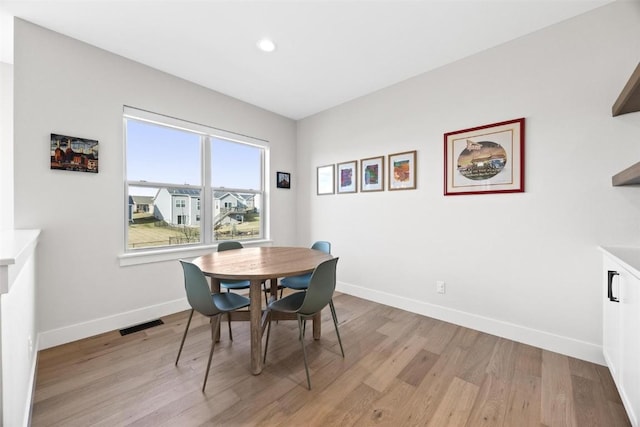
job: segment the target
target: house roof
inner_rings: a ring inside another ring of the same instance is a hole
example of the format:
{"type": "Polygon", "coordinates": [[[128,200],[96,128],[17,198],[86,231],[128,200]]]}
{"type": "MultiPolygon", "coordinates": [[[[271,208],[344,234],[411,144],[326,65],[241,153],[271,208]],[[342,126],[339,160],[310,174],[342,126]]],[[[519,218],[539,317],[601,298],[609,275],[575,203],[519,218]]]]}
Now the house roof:
{"type": "Polygon", "coordinates": [[[199,197],[200,195],[200,190],[183,188],[171,188],[166,188],[166,190],[172,195],[177,195],[194,196],[199,197]]]}

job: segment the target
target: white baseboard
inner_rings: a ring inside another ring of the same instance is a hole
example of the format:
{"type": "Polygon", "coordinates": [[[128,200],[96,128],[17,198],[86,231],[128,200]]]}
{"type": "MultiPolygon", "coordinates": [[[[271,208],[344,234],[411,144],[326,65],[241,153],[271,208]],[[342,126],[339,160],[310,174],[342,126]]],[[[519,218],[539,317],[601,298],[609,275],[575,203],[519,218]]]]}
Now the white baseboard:
{"type": "Polygon", "coordinates": [[[515,341],[602,365],[606,365],[601,346],[567,337],[554,334],[520,325],[441,306],[411,299],[338,281],[336,289],[343,293],[390,306],[425,316],[434,318],[515,341]]]}
{"type": "Polygon", "coordinates": [[[93,336],[107,332],[124,328],[143,323],[164,316],[186,310],[190,307],[185,297],[177,300],[172,301],[110,316],[96,319],[90,321],[48,331],[43,331],[38,334],[39,350],[41,350],[63,344],[93,336]]]}

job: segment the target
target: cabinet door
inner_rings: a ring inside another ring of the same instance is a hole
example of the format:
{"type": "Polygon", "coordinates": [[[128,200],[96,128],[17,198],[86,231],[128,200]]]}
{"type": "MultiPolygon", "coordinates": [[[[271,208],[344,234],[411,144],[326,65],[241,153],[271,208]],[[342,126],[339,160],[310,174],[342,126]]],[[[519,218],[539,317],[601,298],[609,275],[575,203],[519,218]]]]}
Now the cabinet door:
{"type": "Polygon", "coordinates": [[[603,280],[603,293],[602,297],[603,303],[603,352],[605,360],[611,372],[613,378],[618,383],[620,367],[621,341],[621,335],[620,331],[621,319],[620,303],[613,301],[610,297],[612,292],[615,300],[619,295],[621,276],[620,277],[621,270],[620,266],[608,257],[604,257],[603,280]]]}
{"type": "Polygon", "coordinates": [[[606,362],[610,370],[632,425],[638,427],[640,420],[640,279],[635,276],[618,262],[605,256],[603,272],[603,351],[606,362]]]}
{"type": "Polygon", "coordinates": [[[620,370],[619,375],[621,396],[624,401],[631,423],[635,426],[639,426],[640,408],[640,279],[627,273],[622,277],[620,299],[621,319],[621,335],[620,370]]]}

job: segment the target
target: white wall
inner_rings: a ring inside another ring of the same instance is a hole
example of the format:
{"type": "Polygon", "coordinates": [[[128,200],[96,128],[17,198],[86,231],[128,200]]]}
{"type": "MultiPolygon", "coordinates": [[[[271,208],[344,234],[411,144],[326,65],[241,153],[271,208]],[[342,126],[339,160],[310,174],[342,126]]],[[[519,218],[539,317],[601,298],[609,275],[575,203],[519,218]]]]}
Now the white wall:
{"type": "Polygon", "coordinates": [[[618,2],[300,121],[298,125],[298,163],[305,166],[298,192],[300,244],[323,238],[333,242],[332,252],[341,257],[338,278],[343,291],[601,363],[600,244],[636,245],[640,243],[640,188],[612,188],[610,176],[640,160],[640,113],[611,118],[611,107],[640,58],[640,2],[618,2]],[[526,117],[526,193],[515,194],[443,196],[443,133],[521,117],[526,117]],[[417,190],[315,196],[316,166],[417,149],[417,190]],[[436,280],[446,280],[447,292],[443,295],[435,293],[436,280]]]}
{"type": "Polygon", "coordinates": [[[0,62],[0,153],[0,199],[2,202],[0,205],[0,231],[5,230],[9,230],[13,228],[13,125],[13,65],[0,62]]]}
{"type": "MultiPolygon", "coordinates": [[[[125,226],[122,109],[127,105],[267,140],[271,143],[271,171],[294,169],[295,151],[295,125],[293,121],[34,25],[18,19],[15,23],[14,75],[15,117],[15,227],[42,229],[39,247],[37,297],[41,348],[141,322],[187,307],[179,264],[175,261],[120,267],[118,256],[124,252],[124,230],[125,226]],[[50,170],[48,149],[51,132],[99,140],[100,172],[96,174],[50,170]]],[[[271,235],[276,245],[295,243],[295,193],[275,189],[274,179],[270,176],[271,235]]]]}

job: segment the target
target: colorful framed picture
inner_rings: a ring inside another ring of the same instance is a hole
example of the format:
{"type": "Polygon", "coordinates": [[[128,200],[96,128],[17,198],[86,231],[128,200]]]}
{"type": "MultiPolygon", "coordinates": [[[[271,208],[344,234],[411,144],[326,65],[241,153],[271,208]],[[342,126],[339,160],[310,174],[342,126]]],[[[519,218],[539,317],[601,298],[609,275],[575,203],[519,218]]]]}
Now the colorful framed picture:
{"type": "Polygon", "coordinates": [[[284,172],[277,172],[276,182],[277,186],[277,188],[281,188],[290,189],[291,182],[290,177],[290,173],[284,172]]]}
{"type": "Polygon", "coordinates": [[[444,134],[444,195],[458,195],[524,192],[524,132],[525,118],[511,120],[447,133],[444,134]]]}
{"type": "Polygon", "coordinates": [[[389,173],[388,190],[401,190],[416,189],[416,150],[413,151],[398,153],[389,155],[388,167],[389,173]]]}
{"type": "Polygon", "coordinates": [[[52,133],[50,140],[50,169],[54,169],[95,173],[99,171],[98,157],[99,151],[99,144],[97,140],[88,139],[70,136],[55,134],[52,133]]]}
{"type": "Polygon", "coordinates": [[[362,192],[377,191],[384,191],[384,156],[369,158],[360,160],[360,187],[362,192]]]}
{"type": "Polygon", "coordinates": [[[317,167],[317,194],[320,195],[334,194],[335,190],[334,183],[334,165],[326,165],[317,167]]]}
{"type": "Polygon", "coordinates": [[[353,193],[357,192],[357,161],[348,161],[350,162],[339,163],[337,166],[337,184],[338,182],[337,191],[339,193],[353,193]]]}

